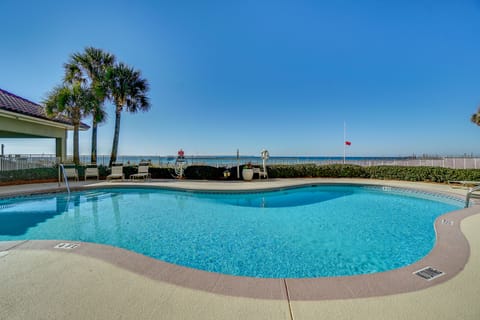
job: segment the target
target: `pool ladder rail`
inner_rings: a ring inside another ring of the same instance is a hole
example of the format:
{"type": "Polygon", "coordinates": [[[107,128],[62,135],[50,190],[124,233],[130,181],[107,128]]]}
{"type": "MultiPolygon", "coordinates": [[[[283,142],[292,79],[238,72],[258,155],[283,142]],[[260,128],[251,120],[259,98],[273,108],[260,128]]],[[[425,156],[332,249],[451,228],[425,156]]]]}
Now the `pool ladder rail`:
{"type": "Polygon", "coordinates": [[[470,199],[480,199],[480,185],[477,186],[469,189],[466,196],[465,208],[468,208],[470,203],[470,199]]]}
{"type": "Polygon", "coordinates": [[[65,168],[63,164],[59,164],[59,186],[60,184],[60,171],[63,175],[63,178],[65,182],[67,191],[68,192],[68,196],[70,196],[70,189],[67,175],[65,171],[65,168]]]}

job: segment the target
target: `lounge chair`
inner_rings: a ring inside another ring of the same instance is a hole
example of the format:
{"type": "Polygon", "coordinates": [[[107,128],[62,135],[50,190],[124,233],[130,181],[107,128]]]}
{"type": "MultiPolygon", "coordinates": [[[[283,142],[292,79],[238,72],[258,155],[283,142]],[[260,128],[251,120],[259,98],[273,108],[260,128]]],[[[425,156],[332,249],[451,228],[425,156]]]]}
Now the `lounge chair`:
{"type": "Polygon", "coordinates": [[[261,168],[253,168],[253,172],[254,174],[258,174],[259,179],[263,178],[262,177],[262,176],[266,178],[267,180],[268,178],[268,174],[266,170],[261,170],[261,168]]]}
{"type": "Polygon", "coordinates": [[[469,206],[470,200],[473,199],[480,199],[480,185],[478,185],[475,187],[470,188],[468,192],[467,191],[465,206],[467,209],[469,206]]]}
{"type": "Polygon", "coordinates": [[[116,179],[120,179],[123,181],[125,178],[125,176],[123,172],[123,164],[113,164],[111,168],[111,174],[106,177],[107,180],[116,179]]]}
{"type": "Polygon", "coordinates": [[[99,179],[99,172],[98,168],[96,164],[91,164],[93,165],[87,165],[87,167],[85,169],[84,180],[86,181],[88,177],[96,177],[98,181],[99,179]]]}
{"type": "Polygon", "coordinates": [[[130,176],[130,180],[142,179],[146,180],[147,179],[151,179],[151,174],[147,171],[149,171],[149,163],[140,163],[138,167],[138,172],[135,174],[131,174],[130,176]]]}
{"type": "Polygon", "coordinates": [[[69,165],[71,166],[64,166],[65,176],[66,174],[67,179],[69,179],[73,178],[75,181],[79,181],[78,171],[77,170],[75,166],[69,165]]]}
{"type": "Polygon", "coordinates": [[[480,181],[474,181],[463,180],[459,181],[448,181],[449,186],[452,188],[462,188],[466,189],[474,187],[480,185],[480,181]]]}

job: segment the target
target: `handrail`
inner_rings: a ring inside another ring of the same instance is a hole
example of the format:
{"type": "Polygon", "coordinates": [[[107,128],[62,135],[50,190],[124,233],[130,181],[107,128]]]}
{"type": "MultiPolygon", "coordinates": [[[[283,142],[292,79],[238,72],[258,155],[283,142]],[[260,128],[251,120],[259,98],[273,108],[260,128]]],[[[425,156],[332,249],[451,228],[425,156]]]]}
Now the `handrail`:
{"type": "Polygon", "coordinates": [[[470,200],[472,197],[472,196],[476,198],[480,198],[480,194],[478,195],[474,195],[474,192],[480,191],[480,185],[477,186],[472,188],[467,192],[465,206],[465,208],[467,208],[469,207],[470,200]]]}
{"type": "Polygon", "coordinates": [[[59,164],[59,168],[60,166],[62,173],[63,171],[63,176],[66,186],[69,197],[70,195],[70,190],[68,180],[68,178],[66,174],[65,169],[63,164],[59,164]]]}

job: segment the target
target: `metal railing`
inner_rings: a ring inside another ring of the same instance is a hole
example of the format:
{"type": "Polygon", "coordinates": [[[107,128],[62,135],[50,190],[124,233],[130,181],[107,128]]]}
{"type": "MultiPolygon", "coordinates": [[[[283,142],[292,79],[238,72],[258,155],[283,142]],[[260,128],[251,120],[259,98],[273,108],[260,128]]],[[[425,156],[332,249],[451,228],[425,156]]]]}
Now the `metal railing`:
{"type": "Polygon", "coordinates": [[[63,179],[66,185],[66,187],[69,197],[70,195],[70,189],[68,179],[68,177],[66,173],[65,168],[63,164],[59,164],[59,178],[58,176],[59,182],[59,186],[60,184],[61,176],[63,173],[63,179]]]}
{"type": "MultiPolygon", "coordinates": [[[[399,158],[371,159],[347,159],[346,163],[355,165],[368,166],[390,165],[393,166],[428,166],[458,169],[480,169],[480,158],[446,157],[445,158],[429,159],[403,159],[399,158]]],[[[337,158],[325,159],[302,157],[270,157],[267,163],[269,165],[286,165],[309,164],[323,165],[330,164],[343,164],[343,158],[337,158]]],[[[166,167],[174,167],[176,157],[156,156],[118,156],[117,161],[125,165],[132,164],[137,164],[141,162],[147,161],[151,163],[155,166],[166,167]]],[[[237,165],[237,160],[233,157],[216,157],[184,156],[189,165],[207,165],[217,167],[232,167],[237,165]]],[[[261,165],[262,161],[261,157],[251,157],[245,156],[240,158],[240,165],[250,162],[255,165],[261,165]]],[[[97,164],[108,166],[109,162],[109,156],[103,156],[101,155],[97,157],[97,164]]],[[[81,163],[90,163],[90,158],[85,156],[80,156],[81,163]]]]}
{"type": "MultiPolygon", "coordinates": [[[[480,158],[476,157],[443,157],[445,158],[419,159],[385,158],[369,159],[347,159],[346,163],[355,165],[368,166],[428,166],[459,169],[480,169],[480,158]]],[[[30,155],[12,155],[0,157],[0,171],[16,170],[38,168],[53,167],[59,164],[61,159],[53,155],[30,155]]],[[[296,157],[274,157],[269,158],[267,165],[286,165],[309,164],[321,165],[334,164],[343,164],[343,158],[296,157]]],[[[125,165],[132,164],[137,164],[141,162],[148,161],[154,166],[167,167],[174,167],[176,157],[170,156],[118,156],[117,161],[125,165]]],[[[188,165],[207,165],[217,167],[233,167],[237,165],[237,159],[234,157],[215,157],[185,156],[188,165]]],[[[261,165],[262,161],[261,157],[252,157],[244,156],[240,158],[240,165],[250,162],[255,165],[261,165]]],[[[110,157],[106,155],[99,155],[97,158],[97,165],[101,165],[108,166],[110,157]]],[[[84,164],[90,164],[90,156],[80,156],[80,162],[84,164]]],[[[72,157],[68,157],[65,163],[72,162],[72,157]]]]}
{"type": "Polygon", "coordinates": [[[468,208],[470,203],[470,200],[473,198],[480,199],[480,193],[476,193],[476,192],[480,192],[480,185],[477,186],[472,188],[467,192],[465,206],[465,208],[468,208]]]}
{"type": "Polygon", "coordinates": [[[21,170],[26,169],[45,168],[52,167],[56,165],[60,162],[60,158],[53,155],[20,155],[12,155],[0,157],[0,171],[21,170]]]}

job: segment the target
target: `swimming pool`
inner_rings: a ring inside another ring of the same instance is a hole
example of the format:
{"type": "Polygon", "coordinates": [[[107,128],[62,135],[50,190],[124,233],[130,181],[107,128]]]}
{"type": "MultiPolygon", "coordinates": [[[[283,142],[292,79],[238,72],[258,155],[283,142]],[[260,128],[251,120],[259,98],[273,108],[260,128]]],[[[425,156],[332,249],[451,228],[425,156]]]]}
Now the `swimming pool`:
{"type": "Polygon", "coordinates": [[[411,264],[425,256],[432,248],[435,242],[434,220],[440,215],[461,208],[463,203],[454,199],[399,189],[343,185],[320,185],[278,191],[247,193],[213,193],[131,188],[106,188],[72,193],[70,197],[65,194],[54,194],[6,199],[0,200],[0,241],[28,239],[57,239],[92,242],[120,247],[176,264],[203,270],[233,275],[274,278],[324,277],[374,273],[398,268],[411,264]]]}

